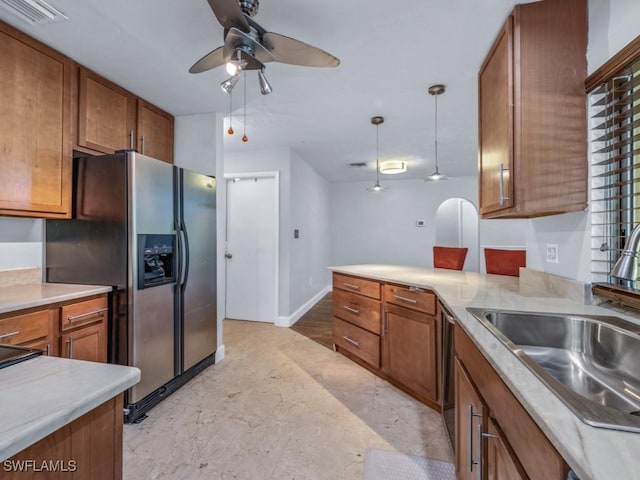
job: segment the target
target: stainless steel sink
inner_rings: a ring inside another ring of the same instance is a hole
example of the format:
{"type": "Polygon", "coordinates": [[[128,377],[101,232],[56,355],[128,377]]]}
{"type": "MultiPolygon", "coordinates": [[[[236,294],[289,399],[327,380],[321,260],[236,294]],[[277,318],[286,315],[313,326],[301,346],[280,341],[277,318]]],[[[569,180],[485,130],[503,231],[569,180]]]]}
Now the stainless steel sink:
{"type": "Polygon", "coordinates": [[[470,312],[504,344],[531,370],[585,423],[598,427],[640,432],[640,326],[614,317],[541,313],[486,309],[468,308],[470,312]]]}

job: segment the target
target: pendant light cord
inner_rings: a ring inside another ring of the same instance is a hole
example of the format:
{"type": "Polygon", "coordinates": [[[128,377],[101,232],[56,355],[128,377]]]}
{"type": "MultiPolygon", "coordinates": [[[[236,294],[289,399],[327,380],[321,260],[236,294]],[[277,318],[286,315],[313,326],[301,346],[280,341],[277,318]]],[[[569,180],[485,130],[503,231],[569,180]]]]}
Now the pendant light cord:
{"type": "Polygon", "coordinates": [[[438,99],[437,101],[438,95],[434,95],[435,99],[435,159],[436,173],[439,173],[438,164],[438,99]]]}
{"type": "Polygon", "coordinates": [[[376,127],[376,184],[380,185],[379,184],[379,124],[377,124],[376,127]]]}

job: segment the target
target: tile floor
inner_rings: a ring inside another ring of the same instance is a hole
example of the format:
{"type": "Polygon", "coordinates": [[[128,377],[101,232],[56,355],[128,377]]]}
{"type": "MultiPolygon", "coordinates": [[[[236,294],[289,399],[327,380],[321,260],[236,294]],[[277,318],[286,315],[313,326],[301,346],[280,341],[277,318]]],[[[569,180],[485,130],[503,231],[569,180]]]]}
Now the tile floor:
{"type": "Polygon", "coordinates": [[[149,418],[139,425],[124,425],[124,476],[126,480],[161,479],[191,480],[212,479],[282,480],[329,479],[362,479],[363,459],[367,448],[378,448],[451,461],[451,452],[440,415],[342,356],[289,329],[259,323],[224,320],[226,357],[222,362],[209,368],[149,412],[149,418]]]}

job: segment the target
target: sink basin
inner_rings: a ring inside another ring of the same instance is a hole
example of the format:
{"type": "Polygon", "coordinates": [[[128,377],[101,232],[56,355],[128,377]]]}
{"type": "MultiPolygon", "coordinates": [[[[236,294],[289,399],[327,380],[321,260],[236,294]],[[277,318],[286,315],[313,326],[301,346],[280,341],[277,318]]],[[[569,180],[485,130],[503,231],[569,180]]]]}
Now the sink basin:
{"type": "Polygon", "coordinates": [[[470,312],[504,344],[531,370],[585,423],[598,427],[640,432],[640,326],[615,317],[524,312],[503,310],[468,308],[470,312]]]}

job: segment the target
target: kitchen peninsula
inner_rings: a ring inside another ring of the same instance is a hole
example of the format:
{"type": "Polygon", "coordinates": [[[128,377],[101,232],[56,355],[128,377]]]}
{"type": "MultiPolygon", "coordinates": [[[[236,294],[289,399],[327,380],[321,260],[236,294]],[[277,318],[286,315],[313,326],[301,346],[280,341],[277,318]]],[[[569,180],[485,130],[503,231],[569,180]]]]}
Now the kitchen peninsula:
{"type": "MultiPolygon", "coordinates": [[[[32,478],[46,472],[47,478],[84,478],[118,480],[122,477],[123,392],[140,381],[140,370],[134,368],[91,361],[73,360],[76,355],[90,350],[79,347],[73,354],[69,348],[65,358],[43,355],[0,369],[0,383],[2,390],[0,403],[0,477],[10,479],[32,478]]],[[[58,338],[53,333],[60,323],[67,325],[58,312],[70,306],[106,301],[106,294],[112,287],[37,283],[0,287],[0,327],[11,327],[11,331],[5,334],[5,341],[44,349],[44,344],[52,355],[63,349],[68,336],[102,324],[105,308],[75,315],[86,325],[72,325],[58,338]],[[42,331],[30,327],[35,317],[42,331]],[[58,339],[62,347],[57,349],[58,339]]],[[[97,336],[91,340],[92,344],[102,337],[97,336]]]]}
{"type": "Polygon", "coordinates": [[[583,480],[612,478],[632,480],[637,477],[637,454],[640,450],[640,434],[592,427],[580,421],[558,397],[547,387],[508,349],[468,311],[466,307],[495,308],[528,311],[618,316],[635,323],[640,323],[638,318],[620,311],[616,311],[591,304],[586,285],[527,269],[521,270],[521,278],[406,266],[370,264],[329,267],[334,273],[386,283],[397,284],[433,291],[439,300],[454,316],[458,325],[473,342],[511,392],[573,471],[583,480]]]}

